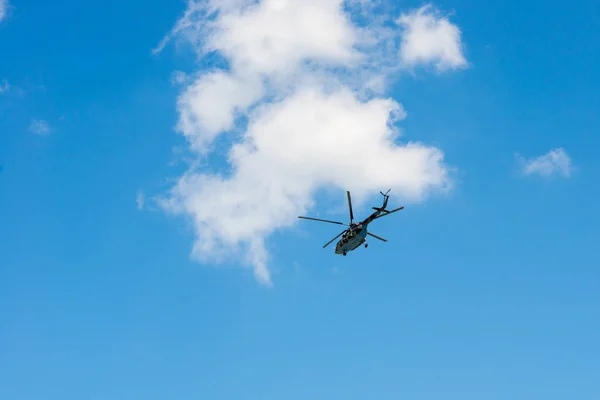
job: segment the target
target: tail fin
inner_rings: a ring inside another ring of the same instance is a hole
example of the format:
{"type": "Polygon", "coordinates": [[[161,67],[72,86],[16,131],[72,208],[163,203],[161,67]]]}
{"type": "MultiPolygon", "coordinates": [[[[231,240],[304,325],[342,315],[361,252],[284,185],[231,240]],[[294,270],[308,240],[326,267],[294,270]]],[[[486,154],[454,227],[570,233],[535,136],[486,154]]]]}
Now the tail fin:
{"type": "Polygon", "coordinates": [[[380,194],[384,197],[384,201],[382,206],[379,210],[379,211],[384,212],[387,205],[389,199],[389,195],[388,195],[391,190],[390,188],[384,195],[384,193],[380,191],[380,194]]]}

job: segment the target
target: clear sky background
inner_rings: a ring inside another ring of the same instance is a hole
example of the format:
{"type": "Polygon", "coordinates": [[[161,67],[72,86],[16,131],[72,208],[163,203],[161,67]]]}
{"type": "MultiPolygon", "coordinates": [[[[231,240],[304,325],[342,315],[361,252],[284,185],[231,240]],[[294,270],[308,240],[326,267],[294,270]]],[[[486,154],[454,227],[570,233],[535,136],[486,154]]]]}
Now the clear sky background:
{"type": "Polygon", "coordinates": [[[475,2],[443,0],[421,10],[424,3],[406,1],[341,11],[336,0],[265,2],[258,8],[240,11],[238,0],[212,2],[222,7],[209,25],[201,3],[159,0],[79,1],[0,0],[0,398],[13,400],[222,399],[326,399],[595,400],[600,398],[600,211],[600,135],[600,5],[594,1],[531,1],[475,2]],[[389,208],[405,205],[405,210],[375,222],[369,229],[386,239],[341,257],[321,246],[340,231],[337,226],[297,220],[299,213],[346,221],[345,189],[356,192],[355,215],[363,219],[391,187],[389,208]],[[407,117],[395,122],[403,135],[386,139],[387,112],[395,107],[388,97],[402,105],[407,117]],[[383,44],[364,51],[359,25],[383,44]],[[232,143],[241,143],[234,160],[226,160],[232,143]],[[209,44],[216,52],[203,58],[201,46],[209,44]],[[420,141],[420,147],[405,148],[407,141],[420,141]],[[357,62],[353,48],[367,56],[357,62]]]}

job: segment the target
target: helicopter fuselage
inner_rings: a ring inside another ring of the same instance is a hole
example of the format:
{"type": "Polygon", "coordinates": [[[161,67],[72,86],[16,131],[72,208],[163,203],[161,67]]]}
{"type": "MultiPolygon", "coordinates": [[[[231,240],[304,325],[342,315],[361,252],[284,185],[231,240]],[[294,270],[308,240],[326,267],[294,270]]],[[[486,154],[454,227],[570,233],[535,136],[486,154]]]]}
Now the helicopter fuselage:
{"type": "Polygon", "coordinates": [[[347,252],[354,250],[366,242],[367,231],[367,225],[359,224],[357,226],[345,233],[342,237],[337,243],[335,249],[336,254],[346,255],[347,252]]]}

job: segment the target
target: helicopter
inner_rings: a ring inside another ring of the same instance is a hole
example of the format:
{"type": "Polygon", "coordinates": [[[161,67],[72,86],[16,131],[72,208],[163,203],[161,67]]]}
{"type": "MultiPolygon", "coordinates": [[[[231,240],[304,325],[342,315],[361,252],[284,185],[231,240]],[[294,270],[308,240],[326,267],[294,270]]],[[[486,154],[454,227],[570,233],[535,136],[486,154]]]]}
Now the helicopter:
{"type": "Polygon", "coordinates": [[[353,251],[363,244],[367,249],[366,236],[368,235],[382,241],[387,242],[387,240],[368,231],[368,225],[373,221],[384,216],[388,215],[403,209],[403,206],[390,211],[386,210],[389,197],[390,188],[385,194],[380,191],[380,193],[384,198],[382,207],[371,207],[376,211],[361,222],[357,223],[353,222],[354,218],[350,192],[347,190],[347,195],[350,218],[350,224],[345,224],[341,222],[301,216],[297,218],[348,226],[349,228],[343,231],[322,247],[325,248],[339,237],[343,236],[337,243],[335,249],[335,254],[339,254],[346,256],[349,251],[353,251]]]}

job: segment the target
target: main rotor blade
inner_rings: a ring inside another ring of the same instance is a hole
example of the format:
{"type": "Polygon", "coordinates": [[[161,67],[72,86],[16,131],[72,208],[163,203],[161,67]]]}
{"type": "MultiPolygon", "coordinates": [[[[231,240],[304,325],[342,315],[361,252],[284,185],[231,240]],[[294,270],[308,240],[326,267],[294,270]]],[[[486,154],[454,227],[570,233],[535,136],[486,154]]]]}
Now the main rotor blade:
{"type": "Polygon", "coordinates": [[[317,221],[321,222],[325,222],[335,224],[347,226],[349,225],[340,222],[328,220],[313,218],[301,216],[298,216],[298,218],[304,219],[317,221]]]}
{"type": "Polygon", "coordinates": [[[353,212],[351,200],[351,196],[349,191],[347,191],[347,195],[349,208],[350,216],[350,221],[352,224],[353,218],[353,212]]]}
{"type": "Polygon", "coordinates": [[[343,231],[327,243],[323,246],[323,248],[327,247],[330,244],[343,234],[347,230],[343,231]]]}
{"type": "Polygon", "coordinates": [[[398,211],[404,209],[404,206],[398,208],[381,215],[380,215],[376,218],[374,219],[382,218],[380,217],[386,216],[393,213],[398,211]]]}
{"type": "Polygon", "coordinates": [[[367,232],[367,234],[376,238],[382,241],[387,242],[387,240],[383,238],[371,233],[372,232],[367,232]]]}

